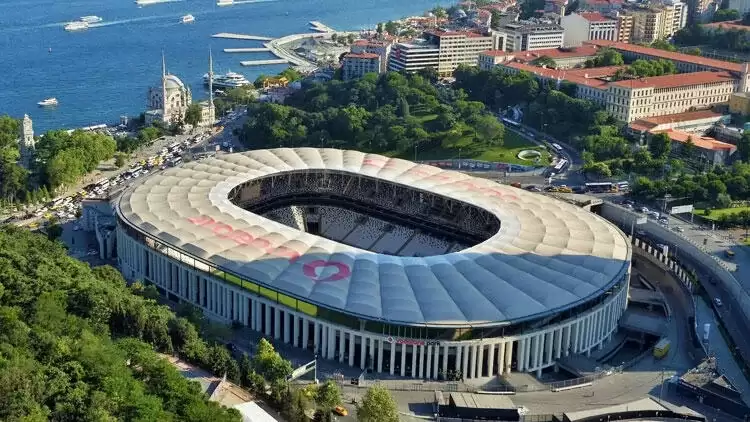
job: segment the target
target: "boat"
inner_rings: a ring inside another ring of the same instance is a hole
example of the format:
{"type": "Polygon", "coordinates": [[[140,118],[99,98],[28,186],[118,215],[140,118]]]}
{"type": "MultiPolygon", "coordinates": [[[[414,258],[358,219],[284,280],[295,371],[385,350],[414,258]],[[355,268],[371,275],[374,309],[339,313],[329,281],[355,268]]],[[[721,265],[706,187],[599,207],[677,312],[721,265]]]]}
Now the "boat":
{"type": "Polygon", "coordinates": [[[166,3],[171,1],[173,0],[135,0],[136,5],[149,5],[162,3],[166,3]]]}
{"type": "Polygon", "coordinates": [[[89,24],[87,22],[79,21],[74,21],[76,22],[71,22],[65,25],[64,29],[67,31],[71,32],[87,30],[89,28],[89,24]]]}
{"type": "Polygon", "coordinates": [[[229,6],[233,4],[234,2],[234,0],[218,0],[217,2],[217,6],[229,6]]]}
{"type": "Polygon", "coordinates": [[[57,106],[59,101],[55,98],[49,98],[44,100],[37,103],[39,106],[44,107],[50,107],[57,106]]]}
{"type": "Polygon", "coordinates": [[[191,23],[195,21],[195,19],[193,15],[189,14],[184,16],[181,19],[181,23],[191,23]]]}
{"type": "MultiPolygon", "coordinates": [[[[245,86],[253,84],[248,80],[241,74],[236,73],[231,71],[223,75],[214,75],[213,78],[213,84],[212,82],[214,88],[235,88],[245,86]]],[[[205,85],[208,85],[209,78],[208,74],[204,74],[203,79],[205,85]]]]}
{"type": "Polygon", "coordinates": [[[89,24],[97,23],[102,22],[103,18],[93,15],[89,16],[84,16],[80,18],[80,22],[85,22],[89,24]]]}

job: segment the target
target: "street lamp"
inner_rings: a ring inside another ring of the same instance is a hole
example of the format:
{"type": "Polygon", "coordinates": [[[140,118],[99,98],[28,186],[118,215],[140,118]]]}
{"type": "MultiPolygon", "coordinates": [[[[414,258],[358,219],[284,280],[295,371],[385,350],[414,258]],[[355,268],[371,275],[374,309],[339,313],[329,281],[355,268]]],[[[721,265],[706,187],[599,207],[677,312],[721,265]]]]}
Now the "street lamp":
{"type": "Polygon", "coordinates": [[[460,171],[461,167],[461,156],[462,148],[459,147],[458,156],[458,168],[460,171]]]}

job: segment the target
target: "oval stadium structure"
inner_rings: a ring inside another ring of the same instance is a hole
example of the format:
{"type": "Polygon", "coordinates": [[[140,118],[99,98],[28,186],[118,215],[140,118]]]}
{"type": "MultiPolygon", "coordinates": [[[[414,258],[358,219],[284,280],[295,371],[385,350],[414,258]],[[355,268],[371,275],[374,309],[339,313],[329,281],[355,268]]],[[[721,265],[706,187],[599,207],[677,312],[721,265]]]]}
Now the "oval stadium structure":
{"type": "Polygon", "coordinates": [[[170,298],[199,305],[210,318],[243,324],[272,338],[363,369],[422,379],[480,378],[517,371],[542,371],[566,355],[586,352],[609,339],[626,307],[631,253],[627,237],[613,225],[591,212],[558,200],[461,173],[372,154],[331,149],[268,149],[225,155],[189,163],[151,175],[121,195],[116,204],[118,261],[126,279],[151,282],[170,298]]]}

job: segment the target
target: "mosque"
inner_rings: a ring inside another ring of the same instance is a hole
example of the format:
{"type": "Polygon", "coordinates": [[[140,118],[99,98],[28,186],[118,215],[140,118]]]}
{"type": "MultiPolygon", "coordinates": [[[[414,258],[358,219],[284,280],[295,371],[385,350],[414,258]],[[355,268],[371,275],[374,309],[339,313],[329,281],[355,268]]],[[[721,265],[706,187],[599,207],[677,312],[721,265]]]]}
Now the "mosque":
{"type": "MultiPolygon", "coordinates": [[[[158,122],[169,125],[183,121],[188,108],[192,103],[192,94],[190,88],[183,83],[180,78],[175,75],[168,73],[164,57],[162,57],[162,76],[160,86],[154,86],[149,88],[148,95],[148,109],[145,113],[145,124],[148,125],[158,122]]],[[[213,104],[213,93],[208,101],[201,102],[201,126],[211,126],[215,121],[215,112],[213,104]]],[[[210,60],[210,69],[212,66],[212,60],[210,60]]],[[[211,68],[209,73],[213,74],[211,68]]]]}

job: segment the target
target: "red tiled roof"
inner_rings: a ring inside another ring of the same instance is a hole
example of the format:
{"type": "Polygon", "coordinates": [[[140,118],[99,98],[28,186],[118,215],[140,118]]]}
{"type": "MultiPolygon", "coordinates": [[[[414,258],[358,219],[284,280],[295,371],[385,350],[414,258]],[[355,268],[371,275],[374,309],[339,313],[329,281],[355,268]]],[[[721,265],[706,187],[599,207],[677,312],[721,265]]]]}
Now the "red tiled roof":
{"type": "Polygon", "coordinates": [[[707,27],[712,29],[727,30],[731,30],[750,31],[750,26],[743,25],[741,19],[736,21],[730,21],[710,23],[701,26],[707,27]]]}
{"type": "Polygon", "coordinates": [[[703,72],[686,73],[678,75],[666,75],[636,79],[624,80],[613,82],[613,85],[621,87],[634,89],[651,87],[656,89],[671,88],[701,84],[705,84],[737,80],[730,73],[726,72],[703,71],[703,72]]]}
{"type": "Polygon", "coordinates": [[[583,43],[594,45],[601,47],[609,47],[619,50],[661,58],[674,61],[693,63],[708,67],[724,70],[737,72],[741,72],[742,65],[737,63],[733,63],[709,58],[681,53],[667,51],[638,45],[612,41],[602,40],[592,40],[583,43]]]}
{"type": "Polygon", "coordinates": [[[498,57],[511,56],[514,54],[510,53],[503,50],[487,50],[481,53],[481,54],[494,57],[498,57]]]}
{"type": "Polygon", "coordinates": [[[357,40],[351,45],[360,46],[367,46],[369,43],[369,41],[364,39],[359,39],[361,40],[357,40]]]}
{"type": "Polygon", "coordinates": [[[712,110],[700,110],[674,114],[648,117],[637,120],[630,123],[630,128],[634,130],[643,131],[648,131],[661,124],[686,122],[705,119],[718,118],[725,116],[721,113],[718,113],[712,110]]]}
{"type": "Polygon", "coordinates": [[[350,53],[352,52],[345,54],[344,58],[348,58],[369,59],[376,59],[380,57],[378,54],[364,52],[362,53],[350,53]]]}
{"type": "Polygon", "coordinates": [[[589,45],[585,45],[578,47],[564,49],[560,48],[555,48],[543,49],[531,51],[519,52],[515,54],[516,58],[523,61],[531,61],[544,56],[554,59],[595,56],[599,49],[597,46],[589,45]]]}
{"type": "Polygon", "coordinates": [[[590,22],[598,22],[609,21],[614,20],[605,16],[598,12],[583,12],[579,14],[585,19],[590,22]]]}
{"type": "Polygon", "coordinates": [[[607,86],[608,82],[599,78],[612,75],[622,67],[615,66],[604,68],[598,68],[601,71],[587,74],[588,71],[594,71],[595,69],[562,70],[539,67],[523,63],[513,62],[508,62],[503,64],[504,66],[527,72],[549,79],[556,79],[565,80],[577,84],[598,88],[603,88],[607,86]]]}
{"type": "Polygon", "coordinates": [[[665,133],[674,141],[682,143],[687,143],[688,138],[690,138],[695,146],[702,149],[717,151],[724,150],[729,151],[736,150],[736,146],[728,143],[722,142],[710,137],[702,136],[685,132],[669,129],[667,130],[653,132],[656,133],[665,133]]]}
{"type": "Polygon", "coordinates": [[[571,69],[566,71],[567,75],[580,76],[590,78],[599,78],[603,77],[612,76],[617,73],[617,71],[627,68],[627,66],[608,66],[593,68],[571,69]]]}

